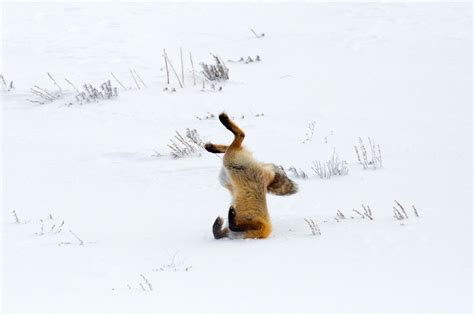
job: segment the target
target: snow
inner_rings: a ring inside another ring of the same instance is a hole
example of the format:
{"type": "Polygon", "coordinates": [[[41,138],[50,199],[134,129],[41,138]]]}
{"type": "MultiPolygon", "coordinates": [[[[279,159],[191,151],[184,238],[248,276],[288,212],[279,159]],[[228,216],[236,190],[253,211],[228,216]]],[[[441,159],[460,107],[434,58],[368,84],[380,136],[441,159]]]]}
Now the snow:
{"type": "Polygon", "coordinates": [[[1,92],[2,120],[2,312],[374,312],[471,312],[472,293],[472,96],[471,3],[228,3],[13,3],[3,2],[1,72],[17,89],[1,92]],[[231,196],[218,182],[221,159],[202,150],[201,156],[173,159],[167,146],[177,130],[196,129],[206,142],[229,143],[232,136],[216,119],[198,120],[209,112],[215,115],[226,110],[246,132],[245,144],[259,160],[303,169],[311,178],[296,179],[301,191],[290,197],[267,196],[274,231],[267,240],[214,240],[210,228],[217,215],[226,217],[231,196]],[[149,88],[120,91],[118,99],[68,106],[75,94],[62,78],[67,78],[79,86],[86,82],[98,85],[115,75],[128,86],[134,86],[128,68],[136,69],[149,88]],[[247,64],[228,61],[230,79],[220,91],[193,85],[188,52],[193,54],[194,64],[212,62],[211,51],[226,60],[259,55],[263,61],[247,64]],[[373,138],[381,148],[383,168],[364,171],[353,150],[359,139],[373,138]],[[320,180],[311,170],[312,160],[328,161],[334,149],[348,163],[349,175],[320,180]],[[56,88],[46,75],[49,71],[67,93],[66,97],[43,106],[25,101],[34,98],[29,91],[34,84],[52,91],[56,88]],[[162,91],[166,87],[163,48],[179,71],[179,47],[183,48],[186,71],[183,90],[171,75],[171,84],[178,92],[162,91]],[[394,199],[402,202],[410,218],[399,222],[393,218],[394,199]],[[351,209],[361,210],[361,204],[370,204],[375,220],[360,219],[351,209]],[[313,218],[323,234],[314,237],[303,218],[313,218]],[[303,143],[313,120],[316,128],[312,139],[303,143]],[[335,220],[337,209],[355,219],[335,220]],[[421,217],[413,215],[411,205],[415,205],[421,217]],[[249,29],[266,35],[257,39],[249,29]],[[153,285],[151,291],[141,274],[153,285]],[[16,223],[12,211],[17,213],[20,223],[16,223]],[[55,233],[63,220],[62,232],[55,233]]]}

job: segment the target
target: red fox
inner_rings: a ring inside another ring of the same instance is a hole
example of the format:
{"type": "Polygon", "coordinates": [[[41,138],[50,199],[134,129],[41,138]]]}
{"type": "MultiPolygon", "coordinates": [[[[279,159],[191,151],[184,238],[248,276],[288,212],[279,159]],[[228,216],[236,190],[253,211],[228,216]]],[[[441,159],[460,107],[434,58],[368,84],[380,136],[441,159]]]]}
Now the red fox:
{"type": "Polygon", "coordinates": [[[251,153],[242,146],[245,134],[225,113],[221,113],[218,118],[224,126],[234,134],[234,139],[229,146],[218,144],[206,143],[204,148],[211,153],[224,153],[223,164],[219,177],[221,184],[230,191],[233,199],[228,214],[228,227],[223,228],[224,221],[221,217],[217,217],[213,225],[213,236],[217,239],[229,236],[230,231],[243,233],[244,238],[267,238],[272,230],[266,200],[266,192],[278,195],[290,195],[297,192],[297,185],[287,177],[283,169],[273,164],[268,164],[259,162],[253,158],[251,153]]]}

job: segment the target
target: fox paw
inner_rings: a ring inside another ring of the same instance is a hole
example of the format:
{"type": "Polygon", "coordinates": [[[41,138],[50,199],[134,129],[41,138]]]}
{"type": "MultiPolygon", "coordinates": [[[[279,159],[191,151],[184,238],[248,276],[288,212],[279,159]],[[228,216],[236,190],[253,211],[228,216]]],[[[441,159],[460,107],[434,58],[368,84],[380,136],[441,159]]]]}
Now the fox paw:
{"type": "Polygon", "coordinates": [[[232,205],[229,209],[228,215],[228,219],[229,229],[232,231],[239,231],[241,230],[237,227],[236,218],[236,212],[234,207],[232,205]]]}
{"type": "Polygon", "coordinates": [[[230,222],[235,223],[235,218],[236,214],[235,209],[232,205],[229,209],[228,216],[229,223],[230,222]]]}
{"type": "Polygon", "coordinates": [[[213,147],[213,144],[211,143],[206,143],[204,146],[204,147],[207,151],[211,151],[213,147]]]}
{"type": "Polygon", "coordinates": [[[207,143],[204,145],[204,149],[209,152],[214,153],[220,153],[215,147],[212,143],[207,143]]]}
{"type": "Polygon", "coordinates": [[[223,218],[219,217],[218,216],[215,220],[215,221],[213,226],[216,227],[222,227],[224,221],[223,218]]]}
{"type": "Polygon", "coordinates": [[[216,240],[227,236],[228,232],[227,228],[223,230],[222,228],[224,221],[221,217],[217,217],[213,225],[213,234],[216,240]]]}
{"type": "Polygon", "coordinates": [[[223,112],[219,115],[219,119],[222,124],[227,126],[229,124],[230,120],[229,116],[224,112],[223,112]]]}
{"type": "Polygon", "coordinates": [[[221,217],[217,217],[213,225],[213,231],[214,235],[218,234],[221,231],[224,221],[221,217]]]}

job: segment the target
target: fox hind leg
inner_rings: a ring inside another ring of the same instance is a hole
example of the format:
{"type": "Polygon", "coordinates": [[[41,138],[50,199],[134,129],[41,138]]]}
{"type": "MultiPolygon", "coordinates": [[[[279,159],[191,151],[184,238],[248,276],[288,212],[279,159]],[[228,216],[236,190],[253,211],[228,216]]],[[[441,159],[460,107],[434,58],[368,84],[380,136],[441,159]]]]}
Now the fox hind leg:
{"type": "Polygon", "coordinates": [[[230,131],[234,134],[234,141],[231,143],[230,148],[239,148],[241,145],[245,137],[245,135],[244,131],[237,126],[229,117],[226,113],[225,114],[224,112],[219,115],[219,119],[222,124],[230,131]]]}
{"type": "Polygon", "coordinates": [[[236,214],[235,210],[233,206],[232,205],[229,209],[228,216],[228,222],[229,228],[231,231],[238,232],[242,232],[244,231],[243,227],[239,226],[236,221],[236,214]]]}
{"type": "Polygon", "coordinates": [[[257,221],[251,221],[243,223],[237,221],[235,209],[232,205],[229,209],[228,218],[228,222],[230,231],[237,232],[244,232],[244,238],[266,238],[271,232],[271,227],[267,224],[257,221]]]}

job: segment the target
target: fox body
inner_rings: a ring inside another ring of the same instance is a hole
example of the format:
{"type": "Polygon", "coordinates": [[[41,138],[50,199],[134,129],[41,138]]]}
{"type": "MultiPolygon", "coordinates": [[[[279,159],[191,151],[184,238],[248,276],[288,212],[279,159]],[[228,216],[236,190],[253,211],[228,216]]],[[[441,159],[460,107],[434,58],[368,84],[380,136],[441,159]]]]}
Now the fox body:
{"type": "Polygon", "coordinates": [[[246,134],[223,112],[218,118],[224,126],[234,134],[234,139],[230,146],[207,143],[204,148],[211,153],[224,153],[223,164],[219,177],[221,184],[228,189],[232,196],[232,201],[228,215],[228,227],[223,227],[224,220],[219,217],[215,220],[213,227],[213,235],[217,239],[229,236],[230,231],[243,233],[244,238],[265,238],[269,236],[272,230],[266,200],[267,192],[279,195],[289,195],[297,192],[297,185],[287,177],[283,169],[273,164],[262,163],[254,159],[251,152],[241,146],[246,134]]]}

